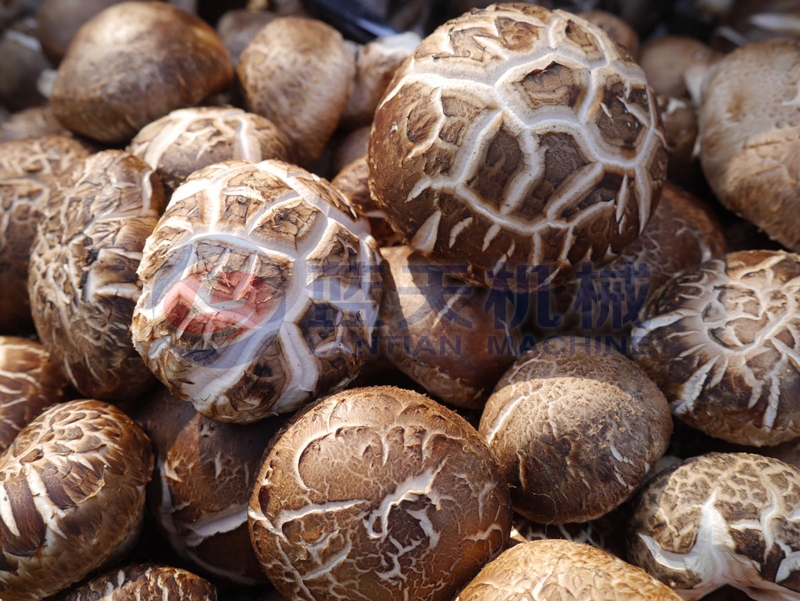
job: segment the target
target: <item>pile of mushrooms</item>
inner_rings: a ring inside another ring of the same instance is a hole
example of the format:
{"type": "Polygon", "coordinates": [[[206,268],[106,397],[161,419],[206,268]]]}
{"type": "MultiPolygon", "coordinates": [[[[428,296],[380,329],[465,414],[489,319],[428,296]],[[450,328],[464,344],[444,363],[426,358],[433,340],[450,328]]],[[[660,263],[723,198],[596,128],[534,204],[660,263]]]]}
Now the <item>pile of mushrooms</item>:
{"type": "Polygon", "coordinates": [[[781,2],[691,0],[669,8],[654,0],[579,2],[251,0],[226,5],[188,1],[0,1],[0,600],[377,601],[737,599],[800,601],[800,116],[800,11],[781,2]]]}

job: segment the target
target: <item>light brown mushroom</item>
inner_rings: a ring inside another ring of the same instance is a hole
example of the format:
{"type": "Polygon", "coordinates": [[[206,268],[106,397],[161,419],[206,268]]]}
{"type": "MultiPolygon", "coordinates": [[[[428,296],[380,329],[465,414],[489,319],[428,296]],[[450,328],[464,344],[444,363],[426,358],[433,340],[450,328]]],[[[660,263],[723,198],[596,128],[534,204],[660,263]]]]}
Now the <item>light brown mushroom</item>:
{"type": "Polygon", "coordinates": [[[216,601],[217,597],[216,589],[211,583],[188,571],[167,566],[149,565],[135,565],[114,570],[96,577],[87,583],[67,593],[61,601],[167,601],[216,601]]]}
{"type": "Polygon", "coordinates": [[[492,450],[510,487],[514,511],[536,522],[550,524],[591,521],[611,511],[631,497],[666,450],[672,430],[672,421],[667,401],[652,382],[631,360],[603,345],[598,349],[582,339],[553,337],[548,339],[519,359],[498,383],[481,416],[479,432],[492,450]]]}
{"type": "Polygon", "coordinates": [[[700,88],[703,78],[711,66],[722,56],[702,42],[693,38],[681,36],[664,36],[645,44],[641,51],[640,64],[646,75],[649,84],[657,94],[678,98],[692,98],[698,102],[700,88]]]}
{"type": "Polygon", "coordinates": [[[249,516],[252,540],[265,572],[280,593],[289,599],[308,601],[319,599],[398,601],[410,599],[450,601],[458,590],[507,544],[511,515],[508,493],[493,457],[467,421],[421,394],[392,387],[350,389],[320,401],[299,415],[277,439],[264,459],[250,503],[249,516]]]}
{"type": "Polygon", "coordinates": [[[57,118],[71,131],[111,144],[125,143],[147,124],[179,108],[198,105],[204,97],[228,88],[233,78],[233,69],[230,56],[216,32],[196,15],[162,2],[127,2],[109,7],[90,20],[78,31],[61,63],[49,100],[57,118]]]}
{"type": "Polygon", "coordinates": [[[775,459],[747,453],[713,453],[690,459],[658,475],[641,490],[635,502],[628,534],[628,559],[677,591],[685,601],[694,601],[722,586],[728,584],[761,601],[797,598],[800,593],[800,568],[797,563],[800,552],[800,470],[775,459]]]}
{"type": "Polygon", "coordinates": [[[80,400],[55,405],[31,422],[0,457],[0,480],[2,484],[0,506],[0,595],[4,601],[36,601],[60,591],[106,564],[120,546],[129,544],[131,536],[141,524],[145,500],[145,487],[151,476],[153,463],[149,439],[127,415],[113,406],[91,400],[80,400]]]}
{"type": "Polygon", "coordinates": [[[635,61],[639,61],[640,51],[639,37],[636,31],[622,18],[612,13],[602,10],[590,10],[578,13],[578,16],[596,25],[605,31],[614,41],[625,49],[635,61]]]}
{"type": "Polygon", "coordinates": [[[166,204],[162,186],[152,169],[140,159],[122,151],[110,150],[101,152],[75,164],[62,178],[53,194],[41,206],[41,219],[31,254],[28,278],[28,289],[35,326],[42,342],[78,391],[85,396],[111,402],[120,402],[135,399],[154,384],[155,380],[131,343],[131,317],[142,288],[136,273],[146,239],[152,232],[166,204]]]}
{"type": "Polygon", "coordinates": [[[534,599],[538,601],[571,601],[576,599],[598,601],[680,601],[680,597],[668,587],[646,573],[616,557],[586,544],[559,540],[541,540],[518,545],[508,550],[487,565],[479,574],[458,596],[455,601],[486,601],[534,599]]]}
{"type": "Polygon", "coordinates": [[[294,155],[300,165],[307,166],[320,157],[326,144],[333,134],[346,107],[355,76],[355,55],[345,44],[341,34],[330,26],[318,20],[295,17],[282,17],[271,22],[260,30],[241,54],[236,71],[243,90],[246,108],[251,112],[264,116],[282,128],[292,143],[294,155]]]}
{"type": "Polygon", "coordinates": [[[415,250],[440,266],[467,266],[458,278],[479,286],[505,285],[513,290],[536,286],[540,268],[548,268],[553,279],[567,278],[581,262],[608,263],[639,235],[655,210],[666,175],[666,151],[654,100],[642,72],[601,29],[569,13],[523,4],[499,4],[449,21],[425,39],[411,58],[398,70],[376,112],[369,147],[370,189],[392,226],[415,250]]]}

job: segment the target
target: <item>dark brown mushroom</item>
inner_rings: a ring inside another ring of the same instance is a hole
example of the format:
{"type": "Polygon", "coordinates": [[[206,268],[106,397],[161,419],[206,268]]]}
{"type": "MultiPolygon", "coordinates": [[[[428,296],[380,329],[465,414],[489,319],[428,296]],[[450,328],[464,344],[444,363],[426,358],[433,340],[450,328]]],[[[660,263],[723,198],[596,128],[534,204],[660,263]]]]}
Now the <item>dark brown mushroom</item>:
{"type": "Polygon", "coordinates": [[[87,583],[69,592],[60,601],[216,601],[217,595],[215,587],[209,582],[185,570],[166,566],[148,565],[136,565],[117,569],[96,577],[87,583]]]}

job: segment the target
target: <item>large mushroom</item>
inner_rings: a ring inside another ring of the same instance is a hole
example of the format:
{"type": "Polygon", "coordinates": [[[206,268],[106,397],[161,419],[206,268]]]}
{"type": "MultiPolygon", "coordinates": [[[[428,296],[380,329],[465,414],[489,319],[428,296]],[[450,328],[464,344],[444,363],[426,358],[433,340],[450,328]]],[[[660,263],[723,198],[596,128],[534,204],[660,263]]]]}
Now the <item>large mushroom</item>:
{"type": "Polygon", "coordinates": [[[61,601],[154,601],[158,600],[181,601],[216,601],[217,595],[215,587],[209,582],[185,570],[165,566],[151,565],[135,565],[111,571],[96,577],[87,583],[64,595],[61,601]]]}

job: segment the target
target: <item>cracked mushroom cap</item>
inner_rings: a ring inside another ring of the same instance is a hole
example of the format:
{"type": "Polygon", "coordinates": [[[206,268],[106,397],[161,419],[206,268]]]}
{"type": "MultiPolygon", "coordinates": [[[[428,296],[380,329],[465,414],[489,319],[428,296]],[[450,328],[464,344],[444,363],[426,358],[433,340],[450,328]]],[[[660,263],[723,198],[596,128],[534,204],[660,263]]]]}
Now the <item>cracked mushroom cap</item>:
{"type": "Polygon", "coordinates": [[[55,405],[31,422],[0,457],[0,596],[5,601],[35,601],[56,593],[104,565],[119,547],[130,542],[131,535],[140,525],[145,503],[145,487],[151,476],[153,463],[149,439],[131,419],[116,407],[92,400],[81,400],[55,405]]]}
{"type": "Polygon", "coordinates": [[[637,497],[628,533],[628,559],[677,591],[685,601],[695,601],[727,583],[760,601],[796,600],[800,594],[800,568],[797,560],[800,548],[800,470],[775,459],[747,453],[712,453],[690,459],[658,475],[642,489],[637,497]]]}
{"type": "Polygon", "coordinates": [[[539,601],[571,601],[579,599],[597,601],[680,601],[680,597],[668,587],[641,570],[612,555],[588,545],[576,542],[557,540],[541,540],[516,545],[485,566],[475,579],[459,594],[455,601],[525,601],[533,598],[539,601]]]}
{"type": "Polygon", "coordinates": [[[139,273],[145,287],[135,310],[132,329],[134,345],[155,374],[176,397],[191,401],[199,413],[213,419],[243,423],[295,410],[319,394],[341,388],[354,379],[365,360],[380,301],[380,257],[366,222],[357,219],[344,198],[330,184],[298,167],[274,160],[255,164],[231,160],[197,171],[173,194],[170,204],[146,246],[139,273]]]}
{"type": "Polygon", "coordinates": [[[608,347],[598,349],[582,338],[550,338],[520,358],[498,383],[482,414],[478,431],[492,450],[510,487],[515,511],[533,521],[548,524],[589,521],[604,515],[631,497],[668,446],[672,425],[669,407],[662,393],[632,361],[608,347]]]}
{"type": "Polygon", "coordinates": [[[200,107],[178,110],[149,124],[134,137],[128,148],[130,153],[142,159],[156,171],[165,187],[168,197],[191,173],[214,163],[232,159],[239,159],[255,163],[270,159],[290,161],[289,141],[279,129],[269,119],[232,107],[200,107]]]}
{"type": "Polygon", "coordinates": [[[272,437],[286,421],[275,417],[249,425],[225,424],[205,418],[196,412],[190,404],[177,399],[165,391],[160,391],[147,402],[136,420],[152,439],[156,455],[156,472],[148,490],[148,505],[160,529],[178,555],[205,572],[238,584],[253,585],[267,581],[250,542],[247,508],[265,450],[272,437]]]}
{"type": "Polygon", "coordinates": [[[76,162],[89,154],[82,144],[71,138],[59,135],[51,135],[42,137],[0,143],[0,333],[21,333],[31,329],[32,320],[27,288],[29,257],[38,224],[41,218],[40,208],[48,203],[58,179],[76,162]]]}
{"type": "Polygon", "coordinates": [[[723,205],[755,224],[772,238],[791,250],[800,252],[800,223],[797,216],[800,205],[800,131],[800,91],[797,83],[800,78],[800,41],[768,40],[749,44],[725,57],[716,67],[705,83],[700,110],[701,164],[709,184],[723,205]]]}
{"type": "Polygon", "coordinates": [[[63,400],[67,382],[57,366],[50,360],[50,356],[40,343],[24,338],[0,336],[0,452],[4,451],[13,441],[20,431],[26,426],[46,408],[63,400]]]}
{"type": "Polygon", "coordinates": [[[249,509],[252,540],[267,575],[280,593],[289,599],[398,601],[406,599],[451,600],[457,590],[505,546],[510,529],[511,509],[507,491],[492,455],[465,419],[420,394],[392,387],[350,389],[319,402],[298,415],[272,446],[259,473],[249,509]]]}
{"type": "Polygon", "coordinates": [[[154,384],[154,378],[130,342],[130,326],[134,308],[141,292],[141,284],[136,273],[147,237],[151,234],[165,205],[163,187],[152,169],[140,159],[117,149],[95,154],[77,163],[60,181],[54,193],[41,206],[41,221],[31,253],[28,286],[34,320],[40,339],[78,391],[85,396],[111,402],[135,399],[154,384]]]}
{"type": "Polygon", "coordinates": [[[167,566],[147,565],[131,566],[108,572],[69,592],[61,601],[216,601],[217,595],[215,587],[204,579],[188,571],[167,566]]]}
{"type": "Polygon", "coordinates": [[[512,289],[526,283],[539,265],[565,277],[582,261],[609,262],[641,233],[655,209],[666,175],[667,157],[653,95],[640,68],[601,29],[574,15],[529,4],[497,4],[447,22],[424,40],[409,60],[398,70],[375,114],[369,147],[370,189],[393,227],[418,252],[439,265],[468,267],[459,279],[489,287],[501,266],[515,275],[507,282],[512,289]]]}
{"type": "Polygon", "coordinates": [[[200,18],[191,13],[162,2],[124,2],[107,8],[84,24],[72,41],[59,67],[49,100],[56,116],[69,130],[106,143],[125,143],[147,124],[177,109],[198,104],[206,97],[227,88],[233,80],[233,68],[230,55],[216,32],[200,18]]]}
{"type": "Polygon", "coordinates": [[[642,324],[633,329],[634,358],[666,395],[674,415],[689,425],[710,435],[734,443],[753,446],[775,445],[800,436],[800,373],[797,352],[797,331],[800,324],[800,256],[780,251],[743,251],[728,254],[677,275],[648,302],[642,315],[642,324]]]}

